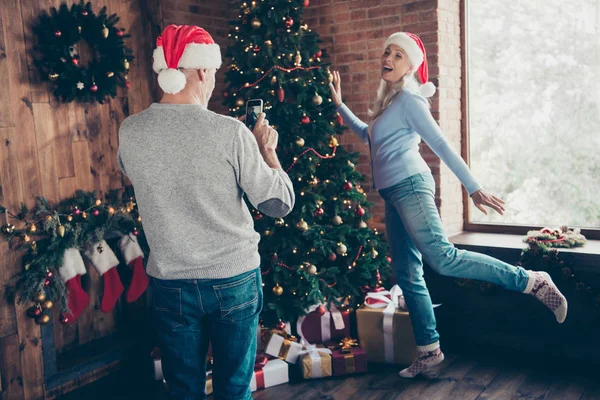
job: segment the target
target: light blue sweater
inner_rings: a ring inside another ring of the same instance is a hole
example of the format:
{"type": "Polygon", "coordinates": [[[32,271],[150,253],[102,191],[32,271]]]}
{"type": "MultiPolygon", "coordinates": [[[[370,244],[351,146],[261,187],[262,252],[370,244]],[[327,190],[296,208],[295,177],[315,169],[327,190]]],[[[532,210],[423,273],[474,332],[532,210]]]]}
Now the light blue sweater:
{"type": "Polygon", "coordinates": [[[384,189],[394,185],[411,176],[419,173],[431,171],[419,152],[419,144],[422,138],[427,144],[448,166],[466,188],[470,195],[481,188],[464,161],[453,149],[446,139],[443,133],[431,114],[426,100],[420,96],[408,90],[403,90],[377,119],[372,128],[371,137],[368,132],[368,125],[355,116],[344,103],[337,110],[342,116],[346,125],[350,127],[360,138],[364,142],[369,144],[374,187],[378,189],[384,189]]]}

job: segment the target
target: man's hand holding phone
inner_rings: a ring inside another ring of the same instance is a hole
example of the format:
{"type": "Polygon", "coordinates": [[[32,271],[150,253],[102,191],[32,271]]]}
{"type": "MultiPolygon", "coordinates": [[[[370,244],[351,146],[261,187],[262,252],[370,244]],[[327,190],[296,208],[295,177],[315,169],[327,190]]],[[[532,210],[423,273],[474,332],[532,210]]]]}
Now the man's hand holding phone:
{"type": "Polygon", "coordinates": [[[278,142],[278,132],[269,125],[265,119],[265,114],[261,113],[258,117],[253,132],[258,144],[259,149],[266,163],[272,168],[282,169],[278,160],[275,149],[276,149],[278,142]]]}

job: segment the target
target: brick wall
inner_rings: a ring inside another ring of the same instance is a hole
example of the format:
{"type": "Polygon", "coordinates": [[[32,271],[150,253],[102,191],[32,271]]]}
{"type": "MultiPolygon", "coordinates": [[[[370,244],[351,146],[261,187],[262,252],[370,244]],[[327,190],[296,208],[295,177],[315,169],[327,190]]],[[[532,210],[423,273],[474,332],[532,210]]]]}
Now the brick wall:
{"type": "MultiPolygon", "coordinates": [[[[237,18],[239,7],[239,1],[235,0],[162,0],[163,26],[174,24],[182,25],[183,24],[200,26],[208,31],[216,42],[221,46],[222,53],[224,54],[229,42],[228,34],[229,28],[228,22],[237,18]]],[[[217,72],[216,79],[216,86],[209,104],[209,108],[214,111],[226,114],[228,109],[222,106],[222,96],[225,86],[225,76],[227,61],[224,57],[223,62],[224,66],[217,72]]]]}
{"type": "MultiPolygon", "coordinates": [[[[432,100],[432,113],[455,148],[460,153],[461,141],[461,118],[460,105],[461,71],[459,13],[459,0],[311,0],[305,11],[305,19],[310,28],[318,32],[324,41],[323,45],[332,57],[333,68],[341,71],[344,100],[361,119],[367,120],[367,111],[374,98],[380,79],[380,68],[378,62],[383,42],[388,35],[401,30],[413,32],[421,37],[427,50],[431,81],[438,87],[438,93],[432,100]]],[[[224,50],[228,43],[228,20],[237,18],[239,0],[162,0],[164,24],[197,24],[207,29],[224,50]]],[[[437,184],[436,199],[445,226],[449,234],[462,230],[463,222],[462,204],[463,194],[459,181],[426,145],[422,143],[421,152],[432,170],[437,184]]],[[[384,201],[371,188],[368,148],[350,132],[341,139],[341,144],[351,151],[359,151],[361,155],[357,167],[368,179],[363,185],[368,194],[368,199],[375,204],[371,210],[372,218],[371,225],[383,230],[384,225],[384,201]]],[[[214,111],[227,112],[221,105],[225,67],[217,75],[217,85],[209,106],[214,111]]]]}

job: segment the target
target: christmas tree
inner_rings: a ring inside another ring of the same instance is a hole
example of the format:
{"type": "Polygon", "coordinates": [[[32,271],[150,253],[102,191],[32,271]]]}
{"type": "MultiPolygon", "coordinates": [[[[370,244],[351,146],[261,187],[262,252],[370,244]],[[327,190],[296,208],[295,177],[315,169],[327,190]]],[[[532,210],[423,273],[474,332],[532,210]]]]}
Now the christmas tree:
{"type": "Polygon", "coordinates": [[[343,308],[354,307],[362,301],[363,294],[379,285],[390,269],[386,244],[381,235],[367,226],[369,204],[359,183],[365,179],[354,167],[359,154],[347,152],[338,142],[338,137],[344,133],[343,122],[331,99],[329,84],[332,80],[326,50],[319,47],[321,40],[301,19],[309,0],[258,0],[240,3],[239,19],[231,22],[230,36],[233,43],[227,50],[227,56],[231,61],[226,76],[228,88],[224,95],[224,103],[236,118],[244,114],[246,100],[262,98],[267,119],[279,133],[278,157],[295,186],[296,204],[293,211],[284,219],[274,219],[262,214],[248,204],[255,221],[255,229],[262,235],[259,247],[264,290],[264,320],[293,321],[310,306],[321,303],[327,306],[332,303],[343,308]]]}

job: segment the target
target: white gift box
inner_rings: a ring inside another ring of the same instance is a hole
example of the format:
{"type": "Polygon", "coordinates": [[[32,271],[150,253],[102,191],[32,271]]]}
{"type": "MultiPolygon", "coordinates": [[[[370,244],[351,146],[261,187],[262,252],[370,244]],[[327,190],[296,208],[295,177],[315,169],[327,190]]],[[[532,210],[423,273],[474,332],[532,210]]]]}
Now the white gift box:
{"type": "Polygon", "coordinates": [[[298,358],[299,354],[302,350],[303,346],[298,343],[285,338],[281,336],[276,334],[272,334],[265,349],[265,353],[272,356],[280,358],[280,359],[292,364],[295,364],[298,358]]]}
{"type": "Polygon", "coordinates": [[[287,363],[280,359],[274,359],[267,362],[267,364],[259,371],[254,372],[250,386],[252,392],[266,388],[289,382],[289,368],[287,363]]]}

